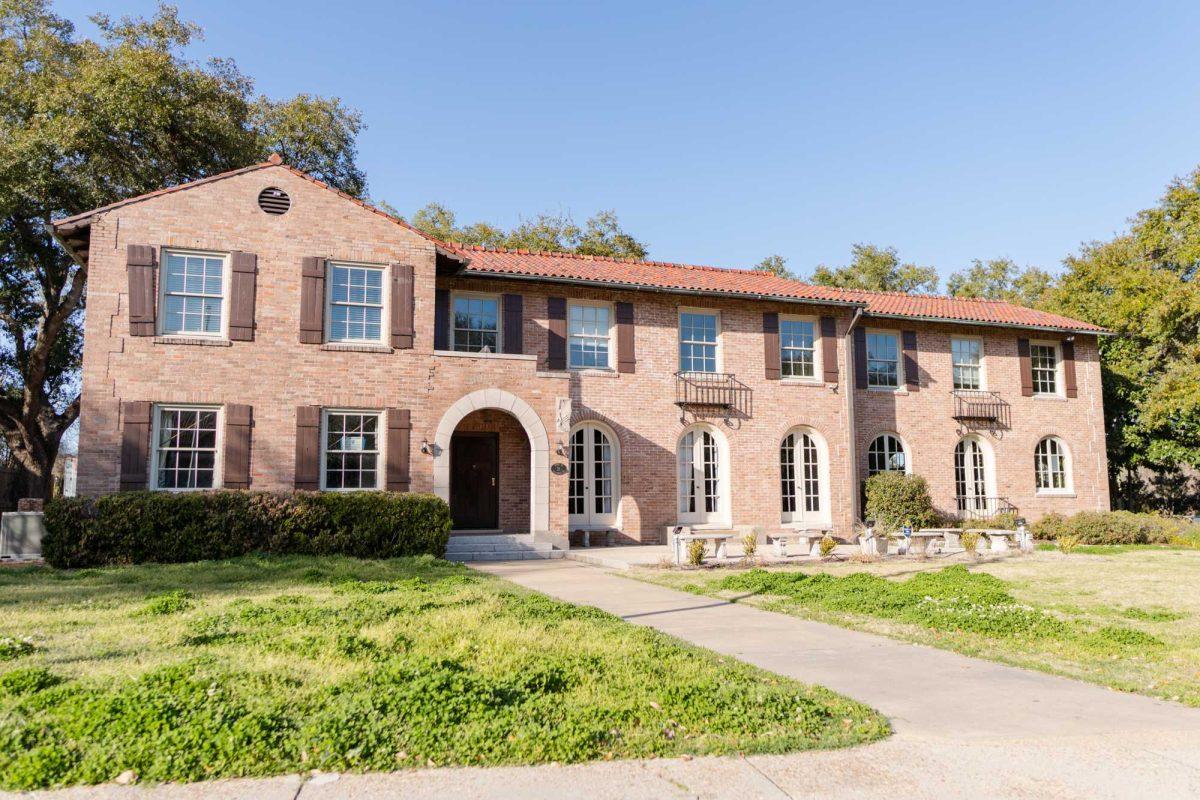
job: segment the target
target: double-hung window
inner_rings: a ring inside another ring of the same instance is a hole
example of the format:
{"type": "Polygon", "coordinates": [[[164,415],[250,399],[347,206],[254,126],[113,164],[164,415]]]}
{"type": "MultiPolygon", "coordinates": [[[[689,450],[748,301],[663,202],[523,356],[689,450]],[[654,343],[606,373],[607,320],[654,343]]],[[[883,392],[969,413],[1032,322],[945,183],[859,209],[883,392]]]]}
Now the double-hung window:
{"type": "Polygon", "coordinates": [[[322,488],[332,490],[379,489],[381,472],[380,465],[380,413],[367,411],[337,411],[331,410],[324,413],[322,467],[322,488]]]}
{"type": "Polygon", "coordinates": [[[610,361],[611,308],[603,304],[571,304],[568,313],[568,355],[570,368],[597,368],[606,369],[611,366],[610,361]]]}
{"type": "Polygon", "coordinates": [[[868,388],[898,388],[900,384],[899,353],[897,335],[893,333],[868,332],[866,336],[868,388]]]}
{"type": "Polygon", "coordinates": [[[796,319],[782,318],[779,323],[779,331],[781,355],[781,373],[783,378],[794,378],[811,379],[815,377],[815,327],[813,321],[796,319]]]}
{"type": "Polygon", "coordinates": [[[169,490],[213,489],[219,486],[219,425],[220,409],[216,407],[184,407],[160,406],[155,408],[155,426],[152,475],[154,488],[169,490]]]}
{"type": "Polygon", "coordinates": [[[981,340],[972,338],[952,338],[951,342],[953,385],[955,390],[983,390],[981,340]]]}
{"type": "Polygon", "coordinates": [[[1031,363],[1034,395],[1058,395],[1058,350],[1056,345],[1049,343],[1032,343],[1030,347],[1030,359],[1031,363]]]}
{"type": "Polygon", "coordinates": [[[679,317],[680,370],[684,372],[717,373],[717,355],[718,317],[715,312],[681,311],[679,317]]]}
{"type": "Polygon", "coordinates": [[[221,336],[224,330],[224,317],[227,256],[222,254],[164,250],[161,271],[161,313],[160,333],[168,335],[207,336],[221,336]]]}
{"type": "Polygon", "coordinates": [[[328,340],[334,342],[355,342],[378,343],[383,341],[384,333],[383,323],[385,298],[384,268],[334,263],[330,262],[328,274],[329,286],[329,325],[328,340]]]}
{"type": "Polygon", "coordinates": [[[468,352],[495,353],[500,351],[499,317],[499,298],[495,296],[470,294],[460,294],[453,297],[452,326],[452,342],[454,350],[468,352]]]}

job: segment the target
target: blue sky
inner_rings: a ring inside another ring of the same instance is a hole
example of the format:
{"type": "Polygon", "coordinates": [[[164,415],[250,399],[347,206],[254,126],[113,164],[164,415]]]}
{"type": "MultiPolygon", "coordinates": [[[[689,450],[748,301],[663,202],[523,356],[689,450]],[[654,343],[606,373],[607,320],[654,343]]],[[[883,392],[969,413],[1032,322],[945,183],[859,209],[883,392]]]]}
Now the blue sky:
{"type": "MultiPolygon", "coordinates": [[[[179,3],[184,14],[207,30],[196,55],[229,55],[272,97],[305,91],[339,96],[363,112],[368,127],[359,144],[372,195],[408,213],[432,200],[447,204],[465,221],[483,219],[507,225],[543,210],[568,210],[579,220],[610,207],[658,260],[749,267],[767,254],[780,253],[803,275],[820,263],[844,264],[855,241],[897,246],[904,259],[934,265],[945,275],[976,258],[1004,257],[1053,269],[1083,241],[1109,237],[1137,210],[1153,203],[1169,180],[1200,163],[1200,3],[685,3],[667,2],[528,4],[512,3],[292,2],[287,4],[209,0],[179,3]]],[[[90,12],[149,13],[155,4],[138,0],[72,0],[55,4],[58,12],[80,23],[90,12]]]]}

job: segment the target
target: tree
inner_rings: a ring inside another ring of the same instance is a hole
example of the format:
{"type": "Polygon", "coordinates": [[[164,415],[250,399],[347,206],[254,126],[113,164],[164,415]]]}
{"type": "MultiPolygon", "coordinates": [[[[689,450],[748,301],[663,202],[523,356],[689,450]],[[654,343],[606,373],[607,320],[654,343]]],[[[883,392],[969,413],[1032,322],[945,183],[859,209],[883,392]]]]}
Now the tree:
{"type": "Polygon", "coordinates": [[[101,32],[99,41],[77,37],[72,23],[52,13],[48,0],[0,0],[0,434],[25,474],[26,494],[45,497],[50,492],[52,469],[63,435],[79,415],[79,370],[87,272],[52,241],[44,226],[52,219],[85,211],[120,199],[260,161],[275,149],[331,185],[358,195],[366,189],[362,173],[355,166],[355,137],[362,126],[358,115],[336,100],[302,96],[281,103],[253,95],[253,84],[231,61],[218,59],[202,65],[186,59],[183,51],[202,34],[196,26],[180,19],[175,8],[162,5],[151,19],[92,17],[101,32]]]}
{"type": "MultiPolygon", "coordinates": [[[[1048,309],[1105,326],[1119,335],[1100,339],[1110,470],[1114,491],[1121,505],[1136,506],[1146,501],[1151,484],[1169,485],[1182,464],[1200,469],[1200,288],[1197,284],[1196,259],[1200,246],[1200,174],[1200,169],[1185,179],[1172,182],[1158,206],[1137,213],[1129,231],[1107,242],[1090,242],[1064,261],[1065,271],[1045,302],[1048,309]]],[[[1188,497],[1160,497],[1163,506],[1182,509],[1188,497]]]]}
{"type": "Polygon", "coordinates": [[[947,281],[948,294],[959,297],[974,297],[1006,301],[1029,307],[1037,307],[1044,299],[1054,282],[1053,276],[1046,271],[1035,267],[1019,268],[1011,259],[1002,258],[985,261],[974,259],[969,268],[951,274],[947,281]]]}
{"type": "Polygon", "coordinates": [[[787,268],[787,259],[781,255],[775,254],[766,257],[754,267],[755,270],[765,272],[781,278],[794,279],[795,275],[787,268]]]}
{"type": "Polygon", "coordinates": [[[614,211],[602,211],[592,215],[581,228],[567,213],[540,214],[531,219],[522,219],[516,227],[507,231],[489,223],[477,222],[460,228],[453,210],[432,202],[416,212],[410,221],[413,226],[439,239],[470,245],[528,250],[538,252],[566,252],[638,260],[645,259],[648,251],[645,245],[623,230],[614,211]]]}
{"type": "Polygon", "coordinates": [[[824,265],[818,266],[811,278],[812,283],[834,287],[875,291],[925,292],[936,292],[939,279],[935,267],[923,267],[910,263],[901,263],[895,247],[882,248],[867,244],[854,244],[852,250],[851,264],[837,268],[831,268],[824,265]]]}

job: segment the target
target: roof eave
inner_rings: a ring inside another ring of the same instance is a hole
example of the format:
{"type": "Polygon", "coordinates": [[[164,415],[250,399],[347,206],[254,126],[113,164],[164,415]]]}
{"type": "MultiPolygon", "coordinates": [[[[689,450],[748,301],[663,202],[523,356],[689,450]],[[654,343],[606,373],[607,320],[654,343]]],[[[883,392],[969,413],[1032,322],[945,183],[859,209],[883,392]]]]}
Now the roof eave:
{"type": "Polygon", "coordinates": [[[813,305],[826,305],[865,308],[867,304],[857,301],[849,301],[815,298],[802,298],[760,293],[709,290],[681,287],[660,287],[629,282],[592,280],[554,276],[546,276],[499,272],[464,268],[458,274],[467,277],[478,277],[600,287],[666,294],[689,294],[712,297],[736,298],[813,305]]]}
{"type": "Polygon", "coordinates": [[[1013,329],[1034,330],[1048,332],[1103,336],[1118,336],[1115,332],[1104,329],[1097,330],[1077,328],[1068,326],[1061,326],[1039,325],[975,320],[947,317],[939,317],[923,315],[906,315],[872,312],[868,310],[863,316],[875,318],[959,324],[983,327],[999,327],[1013,329]]]}

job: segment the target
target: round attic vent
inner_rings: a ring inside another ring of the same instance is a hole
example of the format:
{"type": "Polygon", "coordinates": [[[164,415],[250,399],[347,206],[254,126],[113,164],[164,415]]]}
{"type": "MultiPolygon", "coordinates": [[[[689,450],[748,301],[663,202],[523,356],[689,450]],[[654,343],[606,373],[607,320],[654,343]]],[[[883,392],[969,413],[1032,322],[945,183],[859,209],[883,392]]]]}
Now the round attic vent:
{"type": "Polygon", "coordinates": [[[269,187],[262,190],[258,197],[258,205],[263,212],[273,215],[281,215],[286,213],[290,208],[290,198],[288,194],[281,189],[274,187],[269,187]]]}

